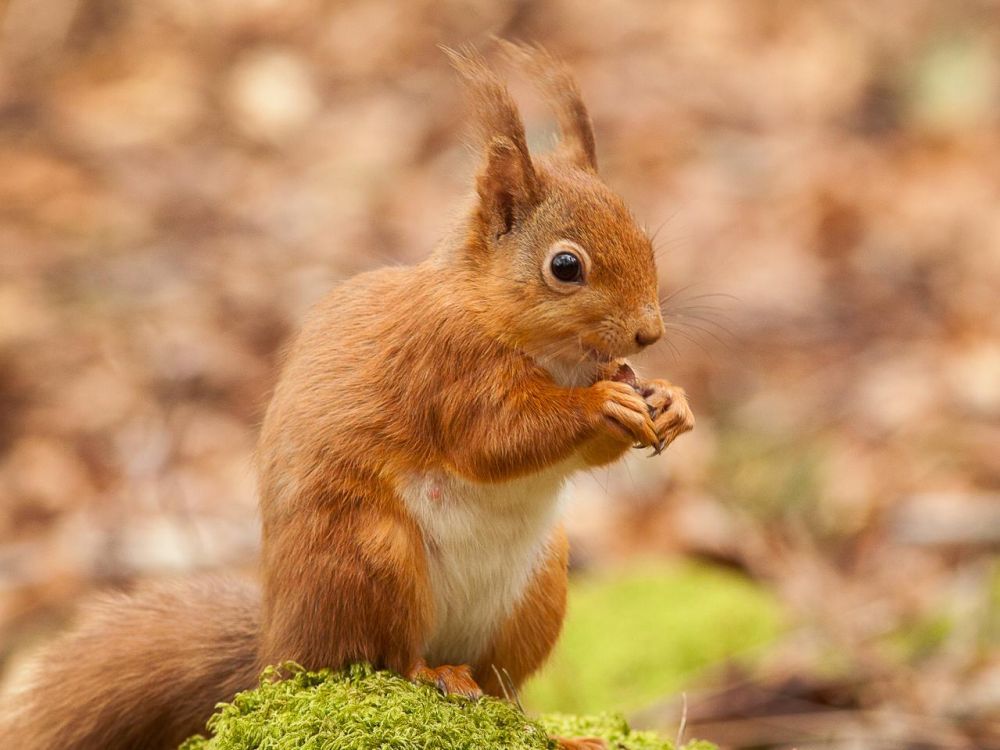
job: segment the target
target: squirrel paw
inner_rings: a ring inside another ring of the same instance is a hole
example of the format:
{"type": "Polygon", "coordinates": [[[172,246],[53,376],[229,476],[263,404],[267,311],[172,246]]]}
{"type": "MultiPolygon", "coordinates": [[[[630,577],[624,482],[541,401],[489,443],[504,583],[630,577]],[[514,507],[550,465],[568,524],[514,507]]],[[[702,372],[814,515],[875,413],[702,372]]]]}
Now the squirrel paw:
{"type": "Polygon", "coordinates": [[[673,385],[666,380],[657,379],[638,382],[636,389],[644,398],[654,425],[658,441],[654,446],[653,455],[659,455],[676,437],[694,428],[695,420],[688,403],[684,389],[673,385]]]}
{"type": "Polygon", "coordinates": [[[624,382],[600,381],[591,386],[599,391],[602,400],[601,409],[605,422],[615,433],[632,440],[640,447],[657,446],[661,440],[657,434],[650,409],[641,395],[630,385],[624,382]]]}
{"type": "Polygon", "coordinates": [[[473,678],[471,668],[465,665],[428,667],[425,662],[421,662],[406,675],[410,680],[434,684],[443,695],[458,695],[475,701],[483,696],[483,692],[473,678]]]}
{"type": "Polygon", "coordinates": [[[552,737],[560,750],[607,750],[608,746],[606,742],[602,739],[596,738],[574,738],[552,737]]]}

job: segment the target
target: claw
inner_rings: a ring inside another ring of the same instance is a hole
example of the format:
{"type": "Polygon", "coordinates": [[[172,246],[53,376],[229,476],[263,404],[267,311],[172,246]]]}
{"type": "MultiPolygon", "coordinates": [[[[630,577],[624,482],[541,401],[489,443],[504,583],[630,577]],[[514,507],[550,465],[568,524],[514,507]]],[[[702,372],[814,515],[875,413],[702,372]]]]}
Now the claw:
{"type": "Polygon", "coordinates": [[[661,439],[656,446],[653,447],[653,450],[649,457],[652,457],[660,455],[666,447],[666,441],[661,439]]]}

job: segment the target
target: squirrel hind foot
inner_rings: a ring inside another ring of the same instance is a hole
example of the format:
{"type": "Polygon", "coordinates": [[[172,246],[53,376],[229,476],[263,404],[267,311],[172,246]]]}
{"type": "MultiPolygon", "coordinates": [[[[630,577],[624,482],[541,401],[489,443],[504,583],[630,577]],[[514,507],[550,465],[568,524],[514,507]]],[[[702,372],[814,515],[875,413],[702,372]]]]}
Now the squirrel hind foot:
{"type": "Polygon", "coordinates": [[[422,662],[413,668],[407,676],[412,681],[434,684],[443,695],[458,695],[471,700],[477,700],[483,696],[483,692],[473,677],[471,668],[467,665],[443,665],[431,668],[422,662]]]}
{"type": "Polygon", "coordinates": [[[605,740],[598,738],[567,738],[555,736],[550,738],[555,741],[559,750],[608,750],[608,745],[605,740]]]}

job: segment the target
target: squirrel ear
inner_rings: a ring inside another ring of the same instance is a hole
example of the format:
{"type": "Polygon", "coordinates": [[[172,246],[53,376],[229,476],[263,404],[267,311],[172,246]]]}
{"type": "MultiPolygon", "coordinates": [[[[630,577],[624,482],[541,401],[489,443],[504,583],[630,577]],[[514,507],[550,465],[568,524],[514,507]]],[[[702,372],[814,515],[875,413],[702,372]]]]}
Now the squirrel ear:
{"type": "Polygon", "coordinates": [[[536,203],[535,176],[530,162],[509,137],[497,136],[490,141],[486,148],[485,161],[478,175],[476,187],[480,202],[480,217],[491,238],[497,238],[509,232],[517,219],[524,216],[536,203]]]}
{"type": "Polygon", "coordinates": [[[566,157],[579,167],[593,172],[597,171],[596,147],[592,123],[576,82],[567,65],[540,45],[519,44],[496,38],[497,42],[506,56],[529,74],[557,117],[560,133],[560,145],[566,157]]]}
{"type": "Polygon", "coordinates": [[[515,220],[537,203],[538,181],[527,146],[524,127],[518,110],[504,83],[487,67],[482,57],[472,47],[463,47],[461,51],[441,47],[465,83],[473,109],[477,135],[485,150],[485,162],[478,176],[477,189],[480,199],[481,218],[494,238],[509,231],[515,220]]]}

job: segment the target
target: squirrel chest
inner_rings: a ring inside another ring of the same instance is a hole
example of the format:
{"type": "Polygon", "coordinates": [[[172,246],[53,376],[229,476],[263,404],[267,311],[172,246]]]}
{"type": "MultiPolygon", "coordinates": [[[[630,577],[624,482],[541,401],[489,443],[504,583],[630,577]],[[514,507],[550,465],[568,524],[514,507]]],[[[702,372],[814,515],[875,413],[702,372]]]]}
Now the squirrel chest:
{"type": "Polygon", "coordinates": [[[415,477],[399,488],[405,506],[422,531],[435,610],[434,625],[423,654],[430,664],[471,664],[483,655],[497,629],[517,606],[541,561],[555,522],[566,468],[553,467],[544,472],[497,484],[474,483],[440,470],[415,477]]]}

